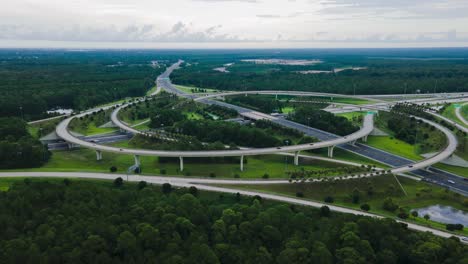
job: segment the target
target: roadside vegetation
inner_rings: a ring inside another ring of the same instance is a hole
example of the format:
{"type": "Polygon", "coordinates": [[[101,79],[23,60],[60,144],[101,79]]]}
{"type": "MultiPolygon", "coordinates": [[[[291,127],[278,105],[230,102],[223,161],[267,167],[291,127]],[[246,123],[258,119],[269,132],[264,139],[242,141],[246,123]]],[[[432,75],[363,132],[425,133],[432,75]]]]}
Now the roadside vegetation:
{"type": "MultiPolygon", "coordinates": [[[[423,225],[442,229],[446,229],[446,225],[425,219],[425,215],[418,215],[412,214],[412,210],[437,204],[449,206],[464,211],[468,210],[468,199],[461,195],[436,186],[406,178],[397,176],[399,182],[396,181],[393,175],[386,174],[378,176],[348,180],[333,180],[324,178],[324,182],[305,182],[300,178],[293,179],[291,183],[287,184],[261,185],[250,186],[246,185],[236,185],[232,188],[239,188],[300,197],[309,200],[314,200],[356,209],[360,209],[385,216],[403,219],[423,225]],[[403,190],[399,185],[401,183],[403,190]]],[[[468,236],[468,228],[465,227],[460,233],[468,236]]]]}
{"type": "Polygon", "coordinates": [[[392,221],[332,212],[326,207],[315,209],[264,200],[260,197],[247,197],[237,194],[220,194],[201,191],[194,187],[178,189],[168,184],[153,186],[145,182],[127,183],[119,178],[112,183],[105,181],[87,181],[63,179],[45,180],[27,179],[14,181],[9,190],[0,194],[0,204],[4,225],[0,232],[0,257],[3,263],[72,263],[76,262],[123,263],[144,263],[148,262],[177,263],[279,263],[311,263],[318,260],[322,263],[385,263],[432,262],[459,263],[468,258],[466,246],[454,238],[445,239],[426,233],[410,231],[405,226],[392,221]],[[50,221],[44,222],[44,211],[50,221]]]}
{"type": "Polygon", "coordinates": [[[0,118],[0,169],[31,168],[39,167],[48,161],[50,153],[47,149],[37,138],[30,134],[26,123],[22,120],[18,118],[0,118]]]}

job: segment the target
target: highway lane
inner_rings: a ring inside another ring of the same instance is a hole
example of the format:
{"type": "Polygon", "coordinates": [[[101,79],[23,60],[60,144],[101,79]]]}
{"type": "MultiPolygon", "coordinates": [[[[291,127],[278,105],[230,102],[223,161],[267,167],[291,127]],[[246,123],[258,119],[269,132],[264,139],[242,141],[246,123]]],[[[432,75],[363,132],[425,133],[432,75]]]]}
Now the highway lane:
{"type": "MultiPolygon", "coordinates": [[[[340,144],[337,147],[350,151],[357,154],[396,168],[400,168],[415,163],[415,162],[381,150],[362,144],[358,143],[356,144],[340,144]]],[[[468,182],[461,177],[457,175],[437,169],[432,168],[431,171],[420,169],[414,170],[408,167],[405,171],[409,171],[413,170],[412,173],[442,187],[449,188],[462,193],[468,196],[468,182]],[[449,181],[455,183],[450,185],[449,181]]],[[[161,87],[165,90],[176,94],[186,98],[190,98],[204,103],[215,104],[236,110],[241,114],[248,112],[253,112],[252,110],[218,101],[207,99],[208,98],[215,98],[220,96],[220,94],[215,94],[209,97],[207,96],[198,97],[187,94],[173,86],[168,77],[163,84],[161,82],[161,87]]],[[[330,140],[338,137],[338,136],[324,131],[309,127],[284,119],[272,117],[265,117],[271,121],[281,125],[299,130],[306,134],[317,138],[322,141],[330,140]]],[[[377,103],[376,105],[384,109],[388,109],[388,103],[377,103]]],[[[455,98],[454,101],[465,100],[467,98],[455,98]]],[[[466,96],[466,94],[456,94],[456,96],[466,96]]],[[[431,100],[430,103],[438,103],[440,102],[431,100]]],[[[448,98],[443,98],[444,103],[448,98]]],[[[261,113],[264,116],[269,116],[269,115],[261,113]]],[[[417,103],[423,103],[421,100],[417,103]]]]}
{"type": "MultiPolygon", "coordinates": [[[[97,173],[67,172],[0,172],[0,177],[29,177],[70,178],[93,179],[113,180],[120,177],[129,181],[134,182],[145,181],[152,184],[156,184],[160,185],[165,183],[169,183],[174,186],[187,188],[191,186],[194,186],[201,190],[208,191],[235,194],[239,194],[247,196],[259,196],[265,199],[310,207],[319,208],[323,206],[328,206],[332,211],[376,218],[383,219],[384,217],[364,211],[347,208],[315,201],[311,201],[278,195],[254,191],[249,191],[233,188],[235,187],[218,187],[205,184],[226,184],[226,182],[231,182],[228,184],[242,184],[244,181],[230,180],[202,179],[190,178],[181,178],[154,176],[144,176],[119,174],[97,173]]],[[[407,224],[408,228],[414,230],[424,232],[429,232],[437,236],[447,238],[452,237],[456,237],[462,240],[462,236],[456,235],[440,230],[422,226],[397,219],[394,220],[401,223],[407,224]]],[[[256,180],[254,184],[265,184],[269,181],[260,181],[256,180]]]]}
{"type": "MultiPolygon", "coordinates": [[[[93,142],[101,144],[107,144],[112,143],[119,142],[130,139],[132,137],[130,134],[124,133],[112,133],[108,134],[104,134],[92,136],[80,137],[79,138],[85,141],[89,142],[93,142]]],[[[56,142],[47,144],[49,150],[64,150],[69,149],[69,143],[64,141],[60,142],[56,142]]]]}

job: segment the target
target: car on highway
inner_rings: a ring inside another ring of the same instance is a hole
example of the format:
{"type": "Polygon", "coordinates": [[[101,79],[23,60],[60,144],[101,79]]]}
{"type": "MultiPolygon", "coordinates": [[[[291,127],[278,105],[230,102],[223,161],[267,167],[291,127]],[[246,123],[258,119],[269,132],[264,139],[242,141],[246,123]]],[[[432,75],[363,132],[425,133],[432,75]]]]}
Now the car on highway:
{"type": "Polygon", "coordinates": [[[451,184],[455,184],[456,183],[452,180],[447,180],[447,182],[451,184]]]}

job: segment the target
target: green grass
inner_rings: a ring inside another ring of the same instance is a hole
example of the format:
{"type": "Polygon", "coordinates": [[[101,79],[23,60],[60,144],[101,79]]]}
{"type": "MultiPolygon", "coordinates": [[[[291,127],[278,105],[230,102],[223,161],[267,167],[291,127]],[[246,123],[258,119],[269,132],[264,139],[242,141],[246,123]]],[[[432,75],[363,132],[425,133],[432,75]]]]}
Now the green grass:
{"type": "Polygon", "coordinates": [[[109,127],[96,127],[95,123],[93,122],[89,122],[86,128],[81,127],[77,127],[71,131],[73,131],[79,133],[86,136],[101,134],[110,133],[114,132],[118,130],[117,128],[109,127]]]}
{"type": "Polygon", "coordinates": [[[441,163],[438,163],[433,166],[434,167],[450,172],[463,177],[467,177],[468,179],[468,168],[464,167],[450,165],[441,163]]]}
{"type": "Polygon", "coordinates": [[[183,114],[185,115],[188,120],[201,120],[205,118],[201,115],[197,113],[193,112],[184,112],[183,114]]]}
{"type": "MultiPolygon", "coordinates": [[[[357,154],[342,149],[336,148],[335,147],[333,157],[334,159],[346,161],[353,162],[361,164],[370,165],[374,165],[381,168],[390,168],[389,166],[379,162],[357,154]]],[[[323,157],[329,157],[327,156],[328,154],[327,149],[317,149],[319,150],[314,150],[309,152],[315,155],[323,157]]],[[[302,153],[305,154],[307,153],[302,153]]]]}
{"type": "MultiPolygon", "coordinates": [[[[177,157],[170,162],[160,163],[158,157],[140,157],[142,166],[143,174],[152,175],[160,175],[160,170],[165,169],[168,175],[183,175],[207,177],[213,172],[217,177],[232,178],[236,173],[242,178],[260,178],[267,172],[271,178],[287,178],[286,172],[302,168],[313,171],[328,169],[334,169],[337,167],[348,167],[345,165],[339,165],[329,162],[305,159],[300,159],[300,166],[293,166],[293,157],[287,157],[275,155],[269,155],[265,156],[247,157],[244,166],[245,170],[241,173],[239,163],[235,161],[230,161],[218,160],[206,162],[193,162],[197,159],[184,158],[184,170],[181,174],[179,170],[179,162],[177,157]],[[286,159],[288,164],[286,169],[286,159]]],[[[116,166],[121,173],[134,164],[134,160],[133,156],[110,153],[103,153],[103,160],[97,162],[95,151],[84,149],[77,149],[68,151],[54,151],[50,160],[43,166],[39,168],[27,169],[21,169],[18,171],[43,171],[76,172],[80,171],[89,172],[109,172],[110,166],[116,166]]],[[[127,143],[114,144],[117,146],[126,147],[127,143]]],[[[330,176],[336,175],[339,173],[330,173],[330,176]]]]}
{"type": "MultiPolygon", "coordinates": [[[[365,203],[369,204],[371,208],[370,212],[389,217],[396,217],[398,210],[391,212],[387,211],[382,208],[383,201],[386,197],[390,197],[402,208],[408,212],[413,209],[424,207],[437,204],[449,206],[462,210],[467,210],[466,198],[457,194],[449,192],[442,188],[402,177],[397,177],[407,193],[407,196],[402,192],[394,178],[389,176],[381,176],[367,179],[321,183],[297,183],[266,185],[230,185],[230,187],[284,195],[294,197],[297,192],[302,192],[306,200],[323,201],[326,196],[332,196],[335,200],[334,204],[355,209],[359,209],[361,204],[365,203]],[[351,199],[351,195],[354,189],[358,189],[361,192],[359,204],[354,204],[351,199]],[[369,184],[373,186],[374,194],[368,196],[367,191],[369,184]]],[[[415,218],[411,216],[409,220],[419,224],[436,228],[445,229],[445,225],[431,221],[427,221],[421,217],[415,218]]],[[[468,235],[468,228],[465,228],[462,234],[468,235]]]]}
{"type": "MultiPolygon", "coordinates": [[[[456,115],[455,111],[455,107],[454,104],[450,104],[442,113],[443,116],[453,121],[454,121],[460,125],[467,127],[456,115]]],[[[463,115],[465,107],[467,107],[468,106],[464,106],[461,110],[462,115],[463,115]]]]}
{"type": "Polygon", "coordinates": [[[149,89],[146,93],[146,96],[149,96],[157,90],[157,86],[152,87],[150,90],[149,89]]]}
{"type": "MultiPolygon", "coordinates": [[[[197,88],[197,87],[186,86],[180,85],[175,85],[176,88],[187,93],[192,93],[192,89],[197,88]]],[[[218,92],[218,90],[214,89],[204,88],[202,88],[206,90],[206,92],[212,93],[214,92],[218,92]]]]}
{"type": "Polygon", "coordinates": [[[425,158],[417,154],[417,150],[415,146],[405,142],[389,136],[369,136],[367,144],[373,147],[404,157],[413,160],[422,160],[425,158]]]}
{"type": "Polygon", "coordinates": [[[352,119],[357,118],[365,115],[368,112],[361,111],[363,112],[356,112],[340,113],[335,115],[340,116],[347,118],[349,120],[354,120],[352,119]]]}
{"type": "Polygon", "coordinates": [[[287,107],[283,107],[282,109],[282,113],[287,114],[292,113],[290,112],[294,112],[295,108],[294,110],[294,107],[288,106],[287,107]]]}

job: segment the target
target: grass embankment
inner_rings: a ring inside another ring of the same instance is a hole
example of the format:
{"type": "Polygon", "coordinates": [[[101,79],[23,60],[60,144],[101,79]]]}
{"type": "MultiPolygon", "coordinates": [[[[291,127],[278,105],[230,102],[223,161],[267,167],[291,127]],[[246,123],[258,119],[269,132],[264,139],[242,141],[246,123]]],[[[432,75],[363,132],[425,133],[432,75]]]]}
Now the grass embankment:
{"type": "Polygon", "coordinates": [[[65,118],[63,117],[46,121],[39,123],[28,125],[28,130],[30,134],[34,137],[39,139],[40,138],[47,135],[52,132],[55,131],[56,126],[65,118]]]}
{"type": "Polygon", "coordinates": [[[335,115],[340,116],[342,116],[347,118],[347,119],[352,121],[360,118],[366,115],[368,113],[364,111],[358,111],[360,112],[356,112],[340,113],[335,115]]]}
{"type": "MultiPolygon", "coordinates": [[[[367,179],[363,179],[342,181],[318,183],[297,183],[266,185],[257,185],[253,186],[245,185],[230,185],[231,188],[236,188],[259,191],[295,197],[297,193],[301,192],[306,200],[324,201],[324,197],[331,196],[334,200],[333,204],[360,210],[360,206],[365,203],[370,205],[370,212],[389,217],[396,217],[400,211],[397,209],[392,212],[383,209],[383,202],[388,196],[392,199],[394,203],[408,213],[410,210],[437,204],[449,206],[466,211],[468,208],[468,199],[458,194],[450,192],[442,188],[402,177],[398,176],[398,178],[408,195],[404,194],[393,177],[387,175],[367,179]],[[359,190],[359,203],[352,203],[352,195],[354,190],[359,190]],[[369,190],[372,190],[372,195],[369,195],[369,190]]],[[[440,223],[425,220],[422,216],[416,217],[410,216],[408,220],[423,225],[441,229],[445,229],[445,225],[440,223]]],[[[467,235],[468,229],[466,226],[462,234],[467,235]]]]}
{"type": "MultiPolygon", "coordinates": [[[[184,92],[189,93],[197,93],[191,91],[195,91],[200,88],[196,87],[188,86],[179,85],[175,85],[176,88],[184,92]]],[[[218,92],[218,90],[214,89],[205,88],[201,88],[207,93],[211,93],[218,92]]]]}
{"type": "Polygon", "coordinates": [[[69,127],[71,131],[87,136],[92,135],[102,134],[109,133],[117,131],[117,128],[113,127],[100,127],[110,121],[110,116],[113,109],[108,109],[92,113],[82,117],[73,119],[70,123],[69,127]]]}
{"type": "Polygon", "coordinates": [[[367,144],[373,147],[404,157],[413,160],[422,160],[425,158],[417,154],[417,147],[397,139],[390,136],[368,136],[367,144]]]}
{"type": "MultiPolygon", "coordinates": [[[[468,127],[468,126],[461,121],[457,116],[455,112],[456,108],[455,109],[455,104],[449,104],[451,105],[447,106],[441,114],[445,117],[457,123],[462,126],[468,127]]],[[[462,109],[461,110],[461,114],[465,117],[467,117],[468,115],[468,105],[464,105],[462,109]]]]}

